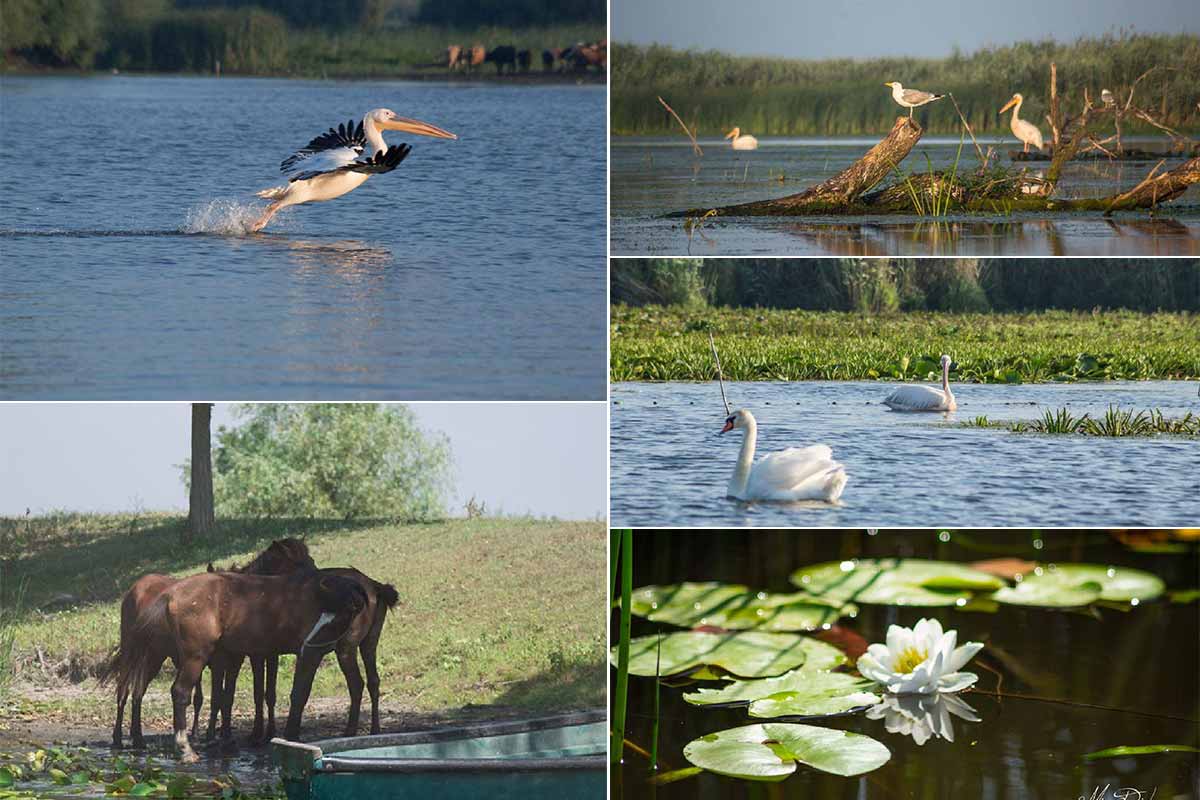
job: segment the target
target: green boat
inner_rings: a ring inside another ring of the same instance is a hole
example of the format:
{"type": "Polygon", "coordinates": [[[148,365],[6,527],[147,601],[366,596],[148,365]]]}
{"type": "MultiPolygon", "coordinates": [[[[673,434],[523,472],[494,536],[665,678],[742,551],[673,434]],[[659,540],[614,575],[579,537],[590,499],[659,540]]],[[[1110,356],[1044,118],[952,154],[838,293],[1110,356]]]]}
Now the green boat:
{"type": "Polygon", "coordinates": [[[607,717],[603,710],[517,721],[486,723],[405,733],[330,739],[309,744],[273,739],[272,748],[289,800],[344,800],[368,798],[463,800],[483,799],[562,800],[566,798],[605,798],[606,790],[607,717]]]}

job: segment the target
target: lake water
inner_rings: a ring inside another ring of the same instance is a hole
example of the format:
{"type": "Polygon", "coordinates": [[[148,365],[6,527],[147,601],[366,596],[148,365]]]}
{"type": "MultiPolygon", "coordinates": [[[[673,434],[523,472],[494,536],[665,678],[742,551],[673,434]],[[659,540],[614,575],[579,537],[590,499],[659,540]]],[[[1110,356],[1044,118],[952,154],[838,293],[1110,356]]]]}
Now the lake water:
{"type": "MultiPolygon", "coordinates": [[[[1098,213],[1077,213],[1049,217],[1026,213],[998,216],[950,215],[935,222],[912,215],[717,218],[688,234],[681,219],[664,218],[666,214],[780,197],[802,191],[845,169],[878,141],[870,139],[765,139],[756,151],[734,152],[725,141],[701,140],[704,156],[696,159],[686,138],[680,137],[619,137],[611,143],[611,235],[613,255],[719,255],[902,256],[907,255],[1038,256],[1159,256],[1200,254],[1200,187],[1193,187],[1153,219],[1146,213],[1121,213],[1107,219],[1098,213]]],[[[1157,162],[1073,162],[1065,172],[1057,194],[1066,197],[1097,197],[1136,185],[1157,162]]],[[[922,139],[901,167],[906,172],[927,172],[926,153],[935,170],[953,166],[959,147],[958,139],[922,139]]],[[[975,170],[978,162],[969,139],[964,146],[959,171],[975,170]]],[[[1008,164],[1008,151],[1016,149],[1010,140],[980,140],[981,147],[990,143],[1008,164]]],[[[1031,172],[1044,171],[1049,162],[1025,164],[1031,172]]],[[[1163,168],[1176,166],[1183,159],[1173,158],[1163,168]]],[[[1149,143],[1130,144],[1149,150],[1149,143]]]]}
{"type": "Polygon", "coordinates": [[[606,379],[605,94],[603,87],[518,87],[489,84],[155,77],[5,77],[0,80],[0,392],[5,399],[603,399],[606,379]],[[400,167],[333,201],[286,209],[259,235],[245,235],[245,227],[267,203],[251,193],[279,183],[278,162],[318,133],[378,106],[434,123],[460,135],[457,142],[390,133],[391,142],[409,141],[414,151],[400,167]]]}
{"type": "MultiPolygon", "coordinates": [[[[882,642],[889,624],[913,625],[921,617],[935,616],[962,641],[981,641],[986,647],[966,668],[980,676],[975,690],[961,696],[980,719],[974,723],[953,717],[954,741],[933,738],[921,745],[860,713],[802,722],[869,735],[891,750],[891,761],[866,775],[844,778],[803,767],[780,783],[761,783],[706,774],[659,786],[648,785],[648,760],[627,747],[624,767],[613,770],[613,798],[803,800],[928,800],[950,798],[978,800],[1166,800],[1193,800],[1200,795],[1200,761],[1194,753],[1170,753],[1084,762],[1081,755],[1117,745],[1177,743],[1196,747],[1200,689],[1194,677],[1200,651],[1200,614],[1195,603],[1178,604],[1163,599],[1124,611],[1097,609],[1095,613],[1003,606],[995,613],[972,613],[950,608],[912,609],[860,604],[857,618],[841,620],[842,629],[869,642],[882,642]],[[1113,794],[1129,787],[1145,793],[1113,794]]],[[[637,531],[634,536],[634,586],[708,580],[735,582],[770,591],[793,591],[787,574],[803,565],[855,557],[902,556],[964,561],[1011,556],[1040,561],[1076,561],[1129,566],[1154,572],[1172,589],[1194,587],[1198,568],[1196,554],[1137,554],[1114,542],[1105,531],[1006,532],[956,531],[948,542],[939,542],[934,531],[880,531],[879,533],[768,531],[745,532],[637,531]]],[[[660,773],[689,766],[682,748],[696,737],[752,723],[745,708],[698,708],[681,700],[685,688],[663,686],[660,693],[660,773]]],[[[630,677],[627,740],[648,751],[652,736],[654,680],[630,677]]],[[[676,630],[634,618],[633,636],[676,630]]]]}
{"type": "Polygon", "coordinates": [[[1103,413],[1111,403],[1126,409],[1158,408],[1169,417],[1200,413],[1197,383],[1166,381],[1056,384],[954,386],[960,410],[950,415],[890,412],[881,402],[896,384],[877,382],[736,382],[725,385],[732,407],[750,409],[758,420],[758,458],[777,449],[823,443],[832,447],[834,458],[845,465],[848,481],[839,505],[750,503],[726,499],[726,488],[743,438],[740,431],[719,435],[725,416],[716,384],[674,383],[616,383],[611,390],[611,517],[613,526],[738,526],[853,527],[970,525],[975,526],[1194,526],[1200,518],[1200,441],[1193,437],[1123,438],[1022,434],[1005,430],[957,427],[956,423],[983,415],[993,421],[1030,420],[1064,405],[1075,415],[1103,413]]]}

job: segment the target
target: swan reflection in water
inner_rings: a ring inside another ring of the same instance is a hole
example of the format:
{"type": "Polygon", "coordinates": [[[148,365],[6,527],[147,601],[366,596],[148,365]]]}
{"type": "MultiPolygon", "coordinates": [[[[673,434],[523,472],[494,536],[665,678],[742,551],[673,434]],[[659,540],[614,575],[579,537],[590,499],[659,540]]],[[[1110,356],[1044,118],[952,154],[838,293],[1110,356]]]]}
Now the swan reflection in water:
{"type": "Polygon", "coordinates": [[[912,694],[903,695],[885,694],[881,702],[870,707],[865,714],[871,719],[883,719],[887,732],[911,736],[918,745],[922,745],[931,738],[941,738],[954,742],[953,716],[969,722],[981,722],[974,709],[956,694],[936,692],[928,695],[912,694]]]}

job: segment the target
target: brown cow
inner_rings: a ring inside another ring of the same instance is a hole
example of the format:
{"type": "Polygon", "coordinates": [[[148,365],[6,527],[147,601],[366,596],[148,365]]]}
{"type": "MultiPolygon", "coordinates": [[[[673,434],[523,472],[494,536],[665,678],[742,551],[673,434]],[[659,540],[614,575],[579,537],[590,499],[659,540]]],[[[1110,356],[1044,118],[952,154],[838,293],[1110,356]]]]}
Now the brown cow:
{"type": "Polygon", "coordinates": [[[452,71],[456,70],[465,63],[464,59],[465,53],[461,45],[450,45],[447,49],[447,68],[452,71]]]}
{"type": "Polygon", "coordinates": [[[466,63],[468,71],[472,71],[477,67],[482,66],[485,62],[487,51],[485,47],[481,44],[476,43],[470,49],[468,54],[469,58],[466,63]]]}

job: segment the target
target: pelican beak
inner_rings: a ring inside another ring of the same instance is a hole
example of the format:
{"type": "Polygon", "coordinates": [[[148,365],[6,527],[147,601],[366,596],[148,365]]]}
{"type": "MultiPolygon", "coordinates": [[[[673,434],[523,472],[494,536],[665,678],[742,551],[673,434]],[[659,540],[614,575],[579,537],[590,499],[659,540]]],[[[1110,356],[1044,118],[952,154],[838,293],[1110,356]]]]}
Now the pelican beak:
{"type": "Polygon", "coordinates": [[[727,420],[724,425],[724,426],[720,432],[722,434],[731,430],[734,428],[734,422],[727,420]]]}
{"type": "Polygon", "coordinates": [[[1006,104],[1000,109],[999,113],[1003,113],[1013,106],[1016,102],[1016,98],[1014,97],[1006,104]]]}
{"type": "Polygon", "coordinates": [[[431,124],[417,120],[404,118],[395,119],[380,123],[380,127],[429,137],[449,139],[459,138],[454,134],[431,124]]]}
{"type": "Polygon", "coordinates": [[[734,137],[733,131],[728,132],[724,137],[726,139],[730,139],[734,137]]]}

